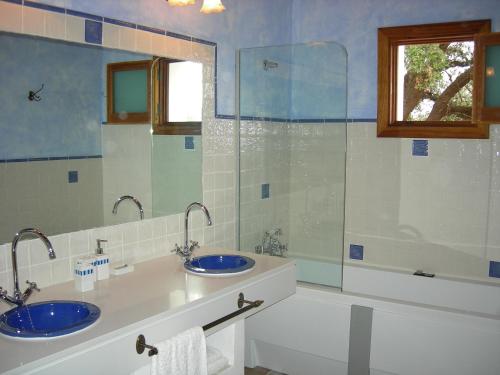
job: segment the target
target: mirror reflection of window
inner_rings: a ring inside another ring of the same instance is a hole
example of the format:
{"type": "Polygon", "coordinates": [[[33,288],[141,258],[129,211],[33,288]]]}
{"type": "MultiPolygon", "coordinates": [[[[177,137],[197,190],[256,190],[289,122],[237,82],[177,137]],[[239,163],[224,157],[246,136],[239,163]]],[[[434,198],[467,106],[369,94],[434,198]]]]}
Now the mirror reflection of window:
{"type": "Polygon", "coordinates": [[[169,86],[168,88],[169,122],[199,122],[202,118],[202,64],[188,61],[169,63],[169,86]]]}

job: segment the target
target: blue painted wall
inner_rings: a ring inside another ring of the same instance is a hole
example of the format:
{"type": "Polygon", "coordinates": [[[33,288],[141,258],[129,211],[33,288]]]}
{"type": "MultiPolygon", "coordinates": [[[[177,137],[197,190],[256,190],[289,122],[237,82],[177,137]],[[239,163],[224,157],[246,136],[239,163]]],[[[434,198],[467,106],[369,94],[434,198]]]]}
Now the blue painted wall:
{"type": "Polygon", "coordinates": [[[313,41],[336,41],[344,45],[348,52],[348,89],[349,93],[348,114],[350,118],[376,118],[377,68],[377,27],[481,19],[492,19],[492,31],[500,31],[500,0],[417,0],[293,0],[292,21],[292,39],[293,43],[313,41]]]}
{"type": "Polygon", "coordinates": [[[297,120],[312,119],[345,119],[346,115],[347,85],[347,57],[345,49],[337,43],[326,43],[322,42],[269,47],[261,47],[242,50],[240,54],[240,99],[242,116],[297,120]],[[273,65],[266,68],[265,61],[273,65]]]}
{"type": "Polygon", "coordinates": [[[197,0],[195,6],[181,7],[170,7],[165,0],[143,0],[139,1],[127,0],[44,0],[40,2],[104,16],[160,28],[212,41],[217,42],[219,59],[218,70],[218,101],[217,105],[219,114],[234,114],[235,66],[235,51],[239,48],[285,44],[290,42],[291,34],[291,16],[292,2],[288,0],[223,0],[227,10],[220,14],[205,15],[199,12],[202,1],[197,0]]]}
{"type": "Polygon", "coordinates": [[[61,42],[57,42],[5,34],[0,34],[0,45],[2,49],[0,56],[0,102],[2,106],[0,113],[0,159],[97,155],[101,154],[101,131],[100,127],[101,99],[100,95],[101,81],[101,50],[89,47],[76,46],[61,42]],[[46,86],[40,93],[42,100],[38,102],[28,101],[28,91],[39,89],[43,82],[46,86]]]}

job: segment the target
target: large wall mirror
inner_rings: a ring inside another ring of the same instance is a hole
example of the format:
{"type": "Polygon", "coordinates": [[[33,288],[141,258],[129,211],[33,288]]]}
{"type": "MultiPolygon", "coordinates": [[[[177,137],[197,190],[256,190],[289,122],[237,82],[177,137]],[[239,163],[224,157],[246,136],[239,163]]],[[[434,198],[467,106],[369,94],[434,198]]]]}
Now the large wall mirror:
{"type": "MultiPolygon", "coordinates": [[[[132,121],[108,121],[108,98],[110,94],[108,71],[108,65],[149,61],[151,66],[155,60],[153,56],[74,43],[2,32],[0,36],[0,74],[2,78],[0,89],[0,195],[0,243],[10,242],[17,231],[26,227],[37,227],[49,235],[139,220],[139,211],[131,200],[121,202],[116,213],[112,212],[115,201],[121,196],[128,195],[136,197],[142,204],[145,218],[181,213],[189,202],[202,199],[202,163],[201,134],[179,130],[170,134],[153,134],[151,119],[161,107],[152,101],[154,87],[157,98],[165,99],[165,94],[158,92],[160,74],[150,75],[151,71],[140,71],[118,74],[112,86],[118,118],[128,118],[127,105],[150,115],[132,121]]],[[[196,70],[201,71],[200,64],[194,64],[196,70]]],[[[176,127],[182,126],[182,121],[176,121],[176,127]]]]}

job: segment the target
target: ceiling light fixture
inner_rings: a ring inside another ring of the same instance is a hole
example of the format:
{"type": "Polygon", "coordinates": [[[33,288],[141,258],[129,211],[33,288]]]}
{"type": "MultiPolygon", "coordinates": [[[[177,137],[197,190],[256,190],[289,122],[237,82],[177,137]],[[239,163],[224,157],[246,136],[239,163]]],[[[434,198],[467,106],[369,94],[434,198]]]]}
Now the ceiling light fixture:
{"type": "Polygon", "coordinates": [[[206,14],[215,13],[219,13],[224,11],[225,9],[224,5],[222,4],[221,0],[204,0],[203,3],[202,7],[199,11],[206,14]]]}
{"type": "Polygon", "coordinates": [[[195,4],[195,0],[167,0],[168,4],[171,6],[183,6],[195,4]]]}

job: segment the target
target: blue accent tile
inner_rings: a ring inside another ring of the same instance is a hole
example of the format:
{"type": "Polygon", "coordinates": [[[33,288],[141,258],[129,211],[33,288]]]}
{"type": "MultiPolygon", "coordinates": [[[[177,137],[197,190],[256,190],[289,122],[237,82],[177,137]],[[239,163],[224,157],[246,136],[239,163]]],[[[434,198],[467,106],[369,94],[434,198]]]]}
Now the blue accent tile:
{"type": "Polygon", "coordinates": [[[50,159],[47,157],[38,157],[36,158],[29,158],[28,162],[29,160],[29,162],[38,161],[47,161],[50,159]]]}
{"type": "Polygon", "coordinates": [[[184,148],[188,150],[193,150],[195,149],[194,142],[194,137],[190,136],[186,136],[185,139],[185,146],[184,148]]]}
{"type": "Polygon", "coordinates": [[[102,158],[102,155],[90,155],[86,157],[89,159],[98,159],[102,158]]]}
{"type": "Polygon", "coordinates": [[[222,114],[218,114],[214,116],[219,119],[234,119],[237,118],[233,115],[226,115],[222,114]]]}
{"type": "Polygon", "coordinates": [[[65,14],[65,9],[63,8],[58,7],[41,3],[34,2],[26,0],[24,2],[24,6],[50,11],[65,14]]]}
{"type": "Polygon", "coordinates": [[[139,29],[145,31],[162,35],[165,35],[166,32],[167,31],[156,28],[141,25],[137,25],[137,29],[139,29]]]}
{"type": "Polygon", "coordinates": [[[1,0],[5,2],[12,3],[22,5],[22,0],[1,0]]]}
{"type": "Polygon", "coordinates": [[[78,181],[78,171],[69,171],[68,174],[68,183],[77,183],[78,181]]]}
{"type": "Polygon", "coordinates": [[[116,25],[121,26],[127,27],[135,29],[137,28],[137,25],[133,23],[128,22],[104,17],[104,22],[116,25]]]}
{"type": "Polygon", "coordinates": [[[49,160],[68,160],[68,158],[69,157],[65,156],[60,157],[57,156],[53,157],[49,157],[49,160]]]}
{"type": "Polygon", "coordinates": [[[491,277],[500,278],[500,262],[496,261],[490,261],[489,264],[489,276],[491,277]]]}
{"type": "Polygon", "coordinates": [[[8,159],[4,161],[7,163],[24,162],[26,162],[30,160],[26,158],[17,158],[15,159],[8,159]]]}
{"type": "Polygon", "coordinates": [[[266,199],[270,197],[270,184],[268,183],[266,183],[261,185],[261,199],[266,199]]]}
{"type": "Polygon", "coordinates": [[[197,38],[194,38],[193,36],[192,41],[195,42],[211,46],[215,46],[216,44],[216,43],[209,41],[197,38]]]}
{"type": "Polygon", "coordinates": [[[426,140],[413,140],[412,151],[412,155],[415,156],[428,156],[428,141],[426,140]]]}
{"type": "Polygon", "coordinates": [[[100,22],[95,21],[86,19],[85,22],[85,40],[87,43],[98,44],[102,44],[102,23],[100,22]]]}
{"type": "Polygon", "coordinates": [[[103,17],[87,13],[73,10],[69,9],[67,9],[66,14],[74,16],[89,19],[97,21],[103,21],[103,17]]]}
{"type": "Polygon", "coordinates": [[[192,39],[191,37],[185,35],[172,32],[168,31],[166,31],[166,35],[174,38],[181,39],[189,41],[193,40],[192,39]]]}
{"type": "Polygon", "coordinates": [[[365,248],[361,245],[350,244],[349,251],[349,255],[350,259],[363,260],[364,249],[365,248]]]}

